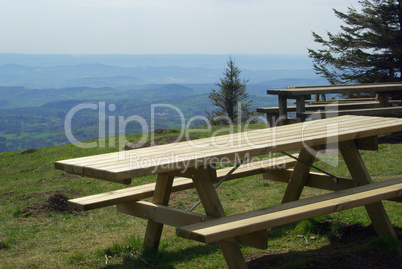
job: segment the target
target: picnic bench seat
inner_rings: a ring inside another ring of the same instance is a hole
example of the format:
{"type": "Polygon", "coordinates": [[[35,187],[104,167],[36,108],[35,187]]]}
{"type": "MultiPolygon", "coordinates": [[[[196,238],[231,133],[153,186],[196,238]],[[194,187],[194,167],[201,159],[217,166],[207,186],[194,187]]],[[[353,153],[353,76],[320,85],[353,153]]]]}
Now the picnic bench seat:
{"type": "MultiPolygon", "coordinates": [[[[319,115],[324,119],[326,113],[328,118],[334,115],[365,115],[376,116],[389,115],[389,113],[398,113],[401,111],[402,105],[401,107],[402,100],[389,100],[390,107],[385,108],[380,106],[380,101],[355,101],[341,102],[337,100],[331,101],[321,101],[312,103],[305,106],[305,112],[301,113],[297,113],[296,117],[302,116],[306,118],[311,118],[312,114],[315,120],[319,115]],[[319,112],[320,114],[313,114],[319,112]]],[[[274,123],[279,114],[280,107],[261,107],[257,108],[257,112],[266,114],[268,125],[272,127],[274,123]]],[[[288,112],[296,112],[298,107],[294,106],[288,106],[287,109],[288,112]]]]}
{"type": "Polygon", "coordinates": [[[311,218],[377,202],[387,199],[399,198],[402,197],[402,177],[360,186],[319,196],[281,204],[277,206],[270,207],[248,212],[180,227],[176,229],[176,234],[181,237],[207,243],[209,243],[234,237],[244,234],[271,228],[311,218]]]}
{"type": "Polygon", "coordinates": [[[316,119],[346,115],[352,115],[375,116],[401,116],[402,114],[402,106],[397,106],[399,107],[380,107],[360,109],[335,110],[335,111],[328,110],[324,111],[306,112],[301,113],[297,113],[299,117],[301,115],[307,118],[316,119]]]}
{"type": "MultiPolygon", "coordinates": [[[[131,187],[103,193],[68,200],[68,204],[70,208],[81,211],[85,211],[105,207],[136,200],[152,197],[154,193],[156,183],[151,183],[143,185],[131,187]]],[[[274,167],[280,167],[280,170],[289,168],[294,166],[296,162],[295,159],[287,156],[283,156],[264,160],[243,164],[236,169],[226,180],[230,180],[263,173],[269,170],[278,170],[274,167]]],[[[193,188],[193,182],[191,178],[179,177],[174,179],[172,188],[172,192],[176,192],[188,189],[193,188]]],[[[233,167],[229,167],[227,168],[217,169],[217,177],[215,181],[218,181],[224,177],[233,167]]],[[[294,155],[292,156],[296,157],[299,155],[294,155]]]]}
{"type": "MultiPolygon", "coordinates": [[[[320,100],[316,101],[317,100],[307,100],[304,102],[308,105],[323,104],[331,104],[335,102],[340,103],[355,103],[374,102],[379,102],[379,100],[375,98],[345,98],[339,99],[332,98],[328,99],[323,100],[325,101],[320,100]]],[[[400,105],[402,104],[402,100],[398,100],[388,99],[388,103],[394,106],[400,105]]],[[[296,104],[296,100],[291,103],[296,104]]]]}

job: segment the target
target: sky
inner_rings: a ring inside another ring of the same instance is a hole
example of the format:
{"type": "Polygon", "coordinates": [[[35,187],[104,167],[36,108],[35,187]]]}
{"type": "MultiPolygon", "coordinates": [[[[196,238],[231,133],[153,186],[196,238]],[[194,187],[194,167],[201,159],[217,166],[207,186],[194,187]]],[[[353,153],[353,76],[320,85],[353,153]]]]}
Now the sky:
{"type": "Polygon", "coordinates": [[[347,12],[347,7],[359,8],[358,0],[193,0],[26,0],[0,0],[0,53],[53,54],[307,54],[307,48],[319,48],[313,41],[311,31],[325,36],[326,31],[338,33],[341,22],[333,13],[333,8],[343,12],[347,12]]]}

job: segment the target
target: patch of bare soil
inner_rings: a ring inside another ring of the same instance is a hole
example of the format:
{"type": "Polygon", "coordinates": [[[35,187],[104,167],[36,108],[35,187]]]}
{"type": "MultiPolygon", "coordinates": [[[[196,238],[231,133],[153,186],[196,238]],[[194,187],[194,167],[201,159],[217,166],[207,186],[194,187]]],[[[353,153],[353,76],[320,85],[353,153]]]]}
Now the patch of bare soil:
{"type": "MultiPolygon", "coordinates": [[[[344,268],[348,269],[367,268],[389,269],[402,268],[402,256],[397,254],[389,253],[376,246],[371,246],[363,248],[361,247],[368,238],[373,238],[376,234],[371,225],[366,227],[356,224],[343,224],[337,223],[341,228],[340,236],[331,238],[331,244],[316,250],[310,250],[302,252],[293,252],[274,254],[259,253],[251,255],[246,258],[247,262],[249,268],[257,269],[262,268],[284,268],[288,265],[288,268],[320,268],[333,269],[344,268]]],[[[320,234],[327,233],[331,226],[331,221],[318,222],[318,230],[320,234]]],[[[395,228],[399,237],[402,235],[402,228],[395,228]]]]}
{"type": "Polygon", "coordinates": [[[33,149],[35,148],[31,149],[28,149],[21,152],[21,154],[27,154],[34,153],[38,151],[38,149],[33,149]]]}
{"type": "Polygon", "coordinates": [[[48,192],[34,193],[30,194],[29,199],[31,199],[40,196],[50,196],[46,201],[42,201],[26,207],[21,211],[25,215],[30,215],[30,213],[43,214],[50,212],[61,213],[70,213],[77,214],[77,212],[68,207],[67,201],[71,198],[65,195],[68,194],[79,195],[79,191],[72,190],[68,191],[54,191],[48,192]]]}
{"type": "Polygon", "coordinates": [[[175,129],[156,129],[154,132],[154,134],[160,135],[164,134],[175,133],[181,132],[179,130],[175,129]]]}
{"type": "Polygon", "coordinates": [[[181,138],[178,136],[162,136],[164,137],[155,138],[152,145],[151,141],[150,141],[143,143],[135,143],[128,145],[126,145],[124,149],[127,150],[142,148],[149,147],[153,145],[157,145],[168,144],[177,142],[181,142],[191,140],[199,139],[199,137],[192,136],[188,137],[181,137],[181,138]]]}

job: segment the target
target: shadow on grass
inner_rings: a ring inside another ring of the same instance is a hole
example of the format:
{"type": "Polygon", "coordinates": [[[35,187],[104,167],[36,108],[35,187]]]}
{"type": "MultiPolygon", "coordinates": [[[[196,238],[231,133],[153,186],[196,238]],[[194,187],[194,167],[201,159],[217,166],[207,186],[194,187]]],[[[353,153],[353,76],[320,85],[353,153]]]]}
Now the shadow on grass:
{"type": "Polygon", "coordinates": [[[254,258],[247,263],[249,268],[250,269],[271,268],[273,269],[278,268],[317,268],[334,269],[343,268],[356,269],[367,268],[392,269],[401,268],[402,262],[401,256],[389,253],[383,253],[380,249],[373,247],[372,248],[358,251],[354,250],[348,252],[334,249],[334,246],[327,246],[319,249],[300,252],[291,252],[280,254],[263,255],[262,257],[254,258]]]}
{"type": "Polygon", "coordinates": [[[358,268],[375,268],[388,269],[402,268],[402,228],[394,228],[400,240],[398,240],[385,236],[377,236],[372,226],[362,226],[359,224],[347,225],[338,223],[338,234],[333,233],[334,224],[328,221],[318,223],[317,232],[322,235],[326,235],[330,240],[330,244],[321,248],[312,250],[282,253],[278,254],[262,253],[253,254],[246,257],[247,262],[249,269],[270,268],[324,268],[328,269],[343,268],[357,269],[358,268]]]}
{"type": "MultiPolygon", "coordinates": [[[[392,238],[382,237],[377,236],[372,226],[363,226],[359,224],[345,224],[334,221],[318,221],[310,220],[299,225],[297,224],[272,229],[268,234],[270,239],[283,236],[285,231],[290,235],[284,239],[284,244],[288,241],[298,241],[297,234],[305,232],[310,235],[315,234],[321,237],[326,237],[330,240],[330,244],[317,249],[304,251],[292,251],[285,253],[274,254],[268,251],[252,254],[245,257],[247,264],[250,269],[265,268],[324,268],[328,269],[337,268],[379,268],[383,269],[392,268],[402,268],[402,249],[401,251],[402,240],[396,240],[392,238]],[[312,230],[307,231],[307,227],[312,230]]],[[[177,268],[177,264],[196,259],[208,259],[208,255],[221,252],[217,243],[213,244],[201,245],[175,251],[170,251],[162,250],[156,254],[146,253],[142,253],[142,255],[125,256],[123,260],[123,264],[113,265],[107,265],[103,268],[107,269],[122,268],[177,268]]],[[[402,238],[402,228],[395,228],[399,238],[402,238]]],[[[213,264],[213,261],[209,260],[208,265],[213,264]]],[[[201,266],[205,268],[201,261],[201,266]]]]}

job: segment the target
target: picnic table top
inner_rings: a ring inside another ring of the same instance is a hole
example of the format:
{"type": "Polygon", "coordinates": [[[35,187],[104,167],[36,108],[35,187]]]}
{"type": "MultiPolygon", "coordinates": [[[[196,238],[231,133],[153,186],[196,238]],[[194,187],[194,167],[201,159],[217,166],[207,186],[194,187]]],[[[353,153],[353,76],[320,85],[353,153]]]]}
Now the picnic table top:
{"type": "Polygon", "coordinates": [[[240,160],[246,156],[251,157],[272,152],[279,152],[299,149],[306,146],[317,146],[326,144],[330,142],[338,142],[380,135],[381,134],[402,131],[402,119],[377,117],[357,116],[346,116],[338,117],[300,123],[225,135],[152,147],[131,150],[72,159],[55,162],[55,167],[70,173],[116,181],[152,174],[183,170],[187,168],[198,167],[212,163],[218,163],[223,161],[240,160]]]}
{"type": "Polygon", "coordinates": [[[272,94],[289,97],[303,96],[305,95],[320,94],[343,93],[345,94],[350,93],[360,93],[367,92],[382,93],[386,93],[398,91],[402,91],[402,84],[398,83],[392,84],[390,83],[388,84],[359,85],[332,86],[312,87],[288,89],[277,89],[267,90],[267,94],[272,94]]]}

